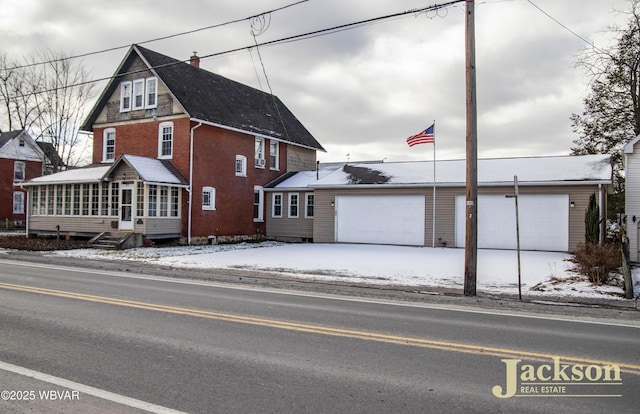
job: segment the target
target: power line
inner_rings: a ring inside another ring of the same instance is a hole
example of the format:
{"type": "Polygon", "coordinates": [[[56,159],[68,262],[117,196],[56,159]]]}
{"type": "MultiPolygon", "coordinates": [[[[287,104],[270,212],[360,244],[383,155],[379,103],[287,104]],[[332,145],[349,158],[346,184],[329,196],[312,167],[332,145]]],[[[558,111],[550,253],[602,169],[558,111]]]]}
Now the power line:
{"type": "MultiPolygon", "coordinates": [[[[416,14],[448,7],[467,0],[453,0],[448,2],[420,8],[377,17],[323,29],[264,42],[232,49],[226,51],[213,53],[206,55],[200,56],[200,60],[229,54],[264,46],[271,46],[284,43],[290,43],[320,36],[327,35],[354,28],[360,26],[374,23],[411,14],[416,14]]],[[[64,86],[69,88],[91,84],[114,79],[125,76],[144,72],[150,69],[157,69],[183,63],[189,62],[189,59],[185,60],[181,60],[134,71],[133,71],[64,86]]],[[[45,90],[29,93],[32,95],[51,92],[64,88],[53,88],[45,90]]],[[[11,99],[21,96],[15,95],[11,99]]]]}
{"type": "MultiPolygon", "coordinates": [[[[226,22],[186,31],[135,43],[140,45],[190,34],[202,31],[220,27],[258,18],[262,16],[286,9],[309,1],[310,0],[302,0],[258,14],[244,18],[232,20],[226,22]]],[[[104,53],[128,48],[132,45],[128,44],[126,45],[118,46],[72,56],[60,59],[55,59],[28,64],[16,66],[9,69],[0,68],[0,70],[11,70],[27,68],[47,64],[58,62],[64,60],[70,60],[104,53]]]]}
{"type": "Polygon", "coordinates": [[[595,49],[598,49],[594,43],[580,35],[562,23],[554,17],[537,5],[531,0],[527,0],[530,4],[550,19],[567,31],[572,34],[576,37],[595,49]]]}

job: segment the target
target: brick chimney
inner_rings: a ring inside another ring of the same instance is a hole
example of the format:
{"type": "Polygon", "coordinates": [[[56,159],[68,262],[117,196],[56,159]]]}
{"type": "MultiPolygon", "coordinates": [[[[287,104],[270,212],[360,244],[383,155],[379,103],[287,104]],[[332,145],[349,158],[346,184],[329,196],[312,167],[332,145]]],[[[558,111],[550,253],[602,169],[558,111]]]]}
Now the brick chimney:
{"type": "Polygon", "coordinates": [[[190,63],[191,65],[196,67],[199,68],[200,62],[200,57],[197,56],[197,52],[195,50],[190,58],[190,63]]]}

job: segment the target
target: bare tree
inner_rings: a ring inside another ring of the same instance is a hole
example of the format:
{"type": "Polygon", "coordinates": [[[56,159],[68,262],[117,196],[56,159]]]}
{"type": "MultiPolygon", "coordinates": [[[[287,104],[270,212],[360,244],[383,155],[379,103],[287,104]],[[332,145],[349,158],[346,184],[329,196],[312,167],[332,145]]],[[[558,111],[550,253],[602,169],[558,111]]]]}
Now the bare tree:
{"type": "Polygon", "coordinates": [[[2,104],[0,111],[5,119],[8,130],[26,129],[29,130],[41,115],[35,98],[38,91],[42,89],[43,81],[42,73],[33,67],[26,66],[18,62],[10,62],[5,54],[0,54],[0,100],[2,104]]]}
{"type": "Polygon", "coordinates": [[[74,64],[62,54],[46,50],[38,54],[37,60],[47,62],[43,66],[42,91],[35,98],[40,115],[34,125],[35,129],[39,132],[38,139],[45,142],[49,142],[60,157],[60,160],[51,160],[54,172],[58,171],[60,162],[68,166],[74,165],[81,158],[81,141],[80,126],[94,96],[94,84],[89,81],[90,77],[88,72],[80,66],[74,64]]]}
{"type": "Polygon", "coordinates": [[[33,54],[30,60],[24,64],[11,63],[5,56],[0,56],[0,97],[9,129],[28,129],[38,141],[49,143],[55,155],[50,157],[54,173],[64,166],[75,166],[81,158],[82,140],[80,129],[81,123],[94,97],[94,85],[90,80],[90,74],[79,64],[75,63],[62,53],[49,50],[44,50],[33,54]]]}

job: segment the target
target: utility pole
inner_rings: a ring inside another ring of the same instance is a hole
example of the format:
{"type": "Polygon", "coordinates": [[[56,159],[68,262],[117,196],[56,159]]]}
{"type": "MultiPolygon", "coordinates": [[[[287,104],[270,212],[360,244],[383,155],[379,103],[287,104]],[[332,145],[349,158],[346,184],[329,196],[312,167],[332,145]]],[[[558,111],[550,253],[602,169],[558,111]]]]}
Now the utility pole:
{"type": "Polygon", "coordinates": [[[476,296],[477,248],[477,119],[476,96],[475,45],[474,22],[474,0],[466,0],[466,131],[466,226],[465,249],[465,267],[464,296],[476,296]]]}

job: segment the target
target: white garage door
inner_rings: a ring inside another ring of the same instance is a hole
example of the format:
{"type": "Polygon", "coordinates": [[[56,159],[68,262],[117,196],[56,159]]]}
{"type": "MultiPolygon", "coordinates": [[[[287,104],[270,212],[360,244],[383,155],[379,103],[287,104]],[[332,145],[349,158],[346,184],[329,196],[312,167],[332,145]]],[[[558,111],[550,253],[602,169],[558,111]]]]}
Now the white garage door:
{"type": "MultiPolygon", "coordinates": [[[[518,199],[520,223],[520,242],[522,250],[568,251],[569,215],[569,195],[520,195],[518,199]]],[[[484,195],[478,197],[478,248],[515,249],[517,245],[516,230],[515,199],[503,196],[484,195]]],[[[461,248],[465,246],[466,207],[466,196],[456,196],[456,246],[461,248]]]]}
{"type": "Polygon", "coordinates": [[[335,222],[336,242],[380,244],[413,245],[424,245],[425,209],[425,196],[337,196],[335,203],[336,217],[335,222]]]}

